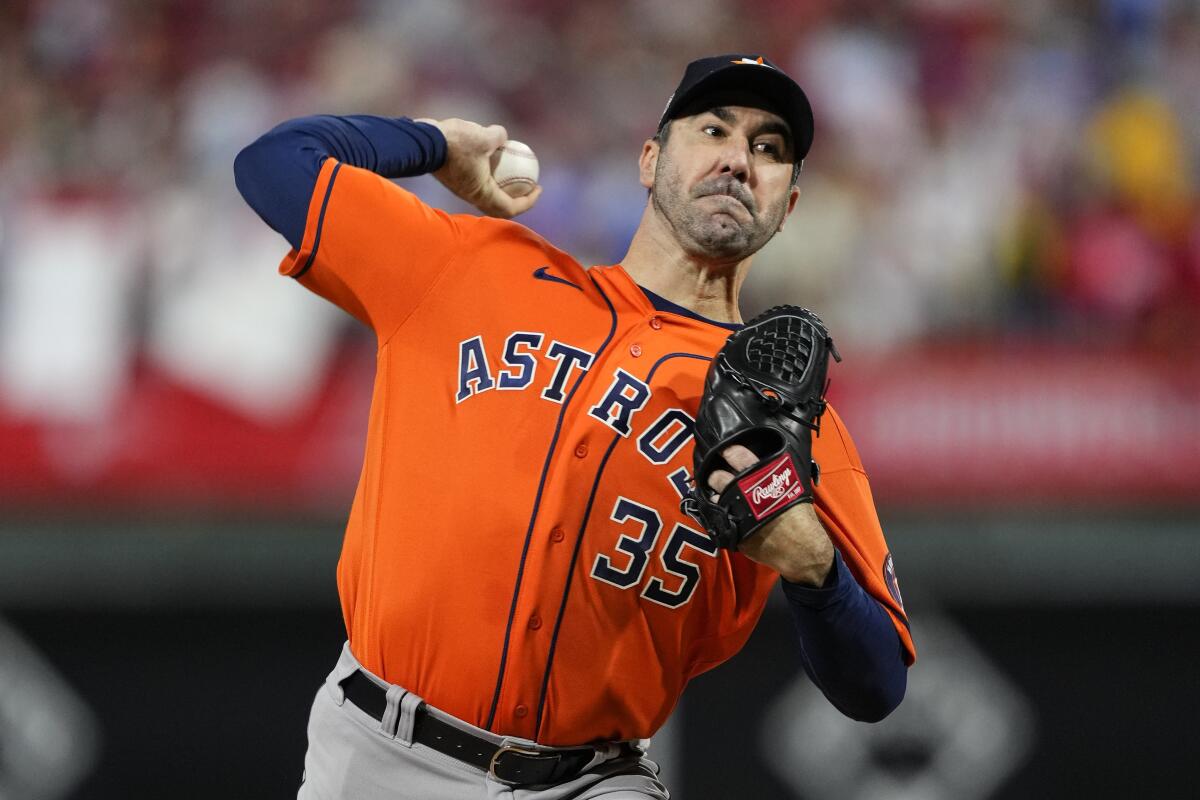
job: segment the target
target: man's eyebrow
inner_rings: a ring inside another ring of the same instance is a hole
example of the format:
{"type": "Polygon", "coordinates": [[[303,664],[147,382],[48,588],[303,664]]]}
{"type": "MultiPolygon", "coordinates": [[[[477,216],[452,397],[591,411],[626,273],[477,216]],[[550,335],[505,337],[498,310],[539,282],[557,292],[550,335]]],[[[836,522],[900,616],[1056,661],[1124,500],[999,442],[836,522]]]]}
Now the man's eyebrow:
{"type": "Polygon", "coordinates": [[[736,115],[730,110],[723,106],[716,106],[707,111],[722,121],[728,124],[734,124],[736,120],[736,115]]]}
{"type": "Polygon", "coordinates": [[[790,143],[790,131],[787,125],[781,122],[773,120],[770,120],[765,122],[754,131],[755,135],[770,134],[777,134],[790,143]]]}
{"type": "MultiPolygon", "coordinates": [[[[774,134],[780,135],[790,146],[791,136],[790,130],[786,124],[778,120],[766,120],[753,131],[753,135],[774,134]]],[[[736,122],[737,115],[727,107],[721,106],[716,106],[707,110],[708,112],[723,122],[731,125],[736,122]]]]}

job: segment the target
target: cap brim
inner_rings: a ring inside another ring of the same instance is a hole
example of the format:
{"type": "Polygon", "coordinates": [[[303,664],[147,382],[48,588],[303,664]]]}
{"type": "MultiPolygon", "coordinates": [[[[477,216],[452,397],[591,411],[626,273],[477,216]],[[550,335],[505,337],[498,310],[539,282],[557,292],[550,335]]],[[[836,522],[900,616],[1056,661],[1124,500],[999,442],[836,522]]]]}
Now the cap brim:
{"type": "Polygon", "coordinates": [[[811,146],[813,138],[813,117],[808,98],[800,87],[787,75],[773,67],[757,65],[742,65],[730,63],[728,67],[717,70],[701,78],[684,92],[672,97],[660,120],[660,128],[669,121],[681,116],[699,113],[704,110],[703,102],[706,97],[720,95],[723,99],[742,91],[750,98],[757,97],[767,102],[769,110],[780,115],[791,129],[796,161],[803,159],[811,146]]]}

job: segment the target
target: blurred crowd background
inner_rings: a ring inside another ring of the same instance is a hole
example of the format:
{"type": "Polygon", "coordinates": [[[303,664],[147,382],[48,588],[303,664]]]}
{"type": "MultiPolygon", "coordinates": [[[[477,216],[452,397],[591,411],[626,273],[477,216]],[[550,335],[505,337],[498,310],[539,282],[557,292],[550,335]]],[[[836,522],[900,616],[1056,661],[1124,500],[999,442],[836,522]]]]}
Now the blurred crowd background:
{"type": "MultiPolygon", "coordinates": [[[[543,0],[9,0],[0,6],[0,606],[15,622],[11,647],[0,634],[0,671],[63,675],[40,688],[53,703],[0,687],[0,797],[107,797],[156,796],[172,775],[187,774],[197,796],[287,796],[302,753],[304,705],[340,640],[331,578],[341,524],[359,467],[373,359],[370,339],[347,318],[274,274],[287,245],[240,201],[231,168],[239,149],[283,119],[313,113],[369,113],[498,122],[539,154],[545,196],[522,221],[586,264],[619,260],[645,204],[635,160],[689,59],[718,52],[760,52],[785,67],[810,94],[817,125],[795,216],[756,260],[742,305],[747,313],[784,301],[816,308],[848,357],[833,385],[871,473],[905,588],[928,613],[929,681],[963,680],[957,717],[927,683],[873,768],[820,782],[822,764],[757,769],[776,778],[756,796],[962,798],[1046,796],[1115,796],[1123,784],[1104,762],[1152,765],[1159,796],[1182,796],[1161,757],[1187,748],[1179,709],[1200,696],[1194,674],[1167,659],[1111,710],[1142,742],[1100,735],[1112,721],[1091,716],[1133,651],[1157,649],[1158,635],[1197,645],[1200,550],[1200,6],[1190,0],[624,0],[560,3],[543,0]],[[234,790],[181,754],[148,767],[146,721],[126,705],[145,682],[197,714],[222,693],[187,695],[197,674],[237,676],[255,656],[260,670],[309,660],[273,686],[284,729],[277,762],[240,760],[220,747],[233,728],[269,739],[278,732],[240,720],[197,722],[195,748],[224,764],[234,790]],[[1106,651],[1086,631],[1097,614],[1146,639],[1106,651]],[[973,739],[965,721],[988,719],[998,733],[973,739]],[[54,707],[61,731],[25,712],[54,707]],[[992,697],[981,711],[962,697],[992,697]],[[1047,694],[1048,679],[1075,688],[1047,694]]],[[[729,754],[698,758],[705,731],[677,725],[682,797],[734,796],[702,788],[729,754]]],[[[807,702],[788,689],[797,667],[759,660],[750,679],[781,692],[727,713],[751,727],[786,697],[801,714],[807,702]]],[[[429,177],[405,183],[433,204],[466,211],[429,177]]]]}
{"type": "MultiPolygon", "coordinates": [[[[281,119],[308,113],[363,113],[464,118],[499,123],[535,147],[542,161],[547,200],[524,221],[588,263],[610,263],[620,258],[645,200],[634,179],[634,160],[687,61],[698,54],[748,48],[766,53],[797,76],[816,108],[817,137],[801,181],[804,194],[792,226],[764,257],[750,288],[755,305],[798,297],[823,310],[842,336],[873,348],[897,347],[922,337],[1036,332],[1040,336],[1145,342],[1168,350],[1192,346],[1200,330],[1200,225],[1195,198],[1200,131],[1200,15],[1194,3],[1147,0],[986,2],[982,0],[760,2],[711,0],[693,3],[416,0],[412,2],[24,0],[1,11],[0,170],[7,230],[5,261],[21,268],[23,214],[67,211],[80,227],[90,215],[124,217],[102,223],[126,251],[103,266],[134,269],[124,288],[142,298],[192,254],[194,261],[219,237],[244,272],[259,271],[230,188],[229,166],[238,149],[281,119]],[[227,205],[225,219],[201,216],[227,205]]],[[[54,233],[58,248],[76,244],[54,233]]]]}

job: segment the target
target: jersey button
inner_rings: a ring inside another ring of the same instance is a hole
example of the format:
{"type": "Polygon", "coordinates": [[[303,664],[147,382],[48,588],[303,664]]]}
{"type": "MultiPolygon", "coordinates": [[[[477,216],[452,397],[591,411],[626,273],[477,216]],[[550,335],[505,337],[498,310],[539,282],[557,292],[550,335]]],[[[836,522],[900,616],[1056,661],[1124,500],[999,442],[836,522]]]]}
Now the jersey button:
{"type": "Polygon", "coordinates": [[[635,343],[630,346],[630,352],[633,357],[640,357],[642,354],[642,347],[638,344],[635,343]]]}
{"type": "Polygon", "coordinates": [[[518,704],[514,709],[514,715],[518,718],[524,718],[528,713],[528,709],[526,705],[522,704],[518,704]]]}
{"type": "Polygon", "coordinates": [[[551,531],[550,536],[552,541],[556,543],[563,541],[565,535],[563,529],[560,527],[554,527],[551,531]]]}
{"type": "Polygon", "coordinates": [[[542,621],[540,617],[536,613],[529,618],[528,625],[529,629],[534,630],[540,629],[542,625],[542,621]]]}
{"type": "Polygon", "coordinates": [[[584,458],[588,452],[588,448],[586,443],[581,443],[575,448],[575,453],[576,457],[580,458],[584,458]]]}
{"type": "Polygon", "coordinates": [[[660,330],[662,327],[662,322],[660,318],[656,316],[651,317],[649,324],[655,330],[660,330]]]}

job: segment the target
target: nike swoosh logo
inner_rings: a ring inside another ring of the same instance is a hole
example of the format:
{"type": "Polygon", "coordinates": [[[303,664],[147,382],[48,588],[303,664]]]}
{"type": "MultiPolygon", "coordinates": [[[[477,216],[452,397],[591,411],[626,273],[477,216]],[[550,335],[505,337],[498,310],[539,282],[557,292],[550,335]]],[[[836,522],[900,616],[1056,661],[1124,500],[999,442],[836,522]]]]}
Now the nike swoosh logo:
{"type": "Polygon", "coordinates": [[[536,279],[565,284],[582,291],[582,287],[566,279],[550,274],[548,266],[544,266],[537,269],[533,273],[533,277],[536,279]]]}

